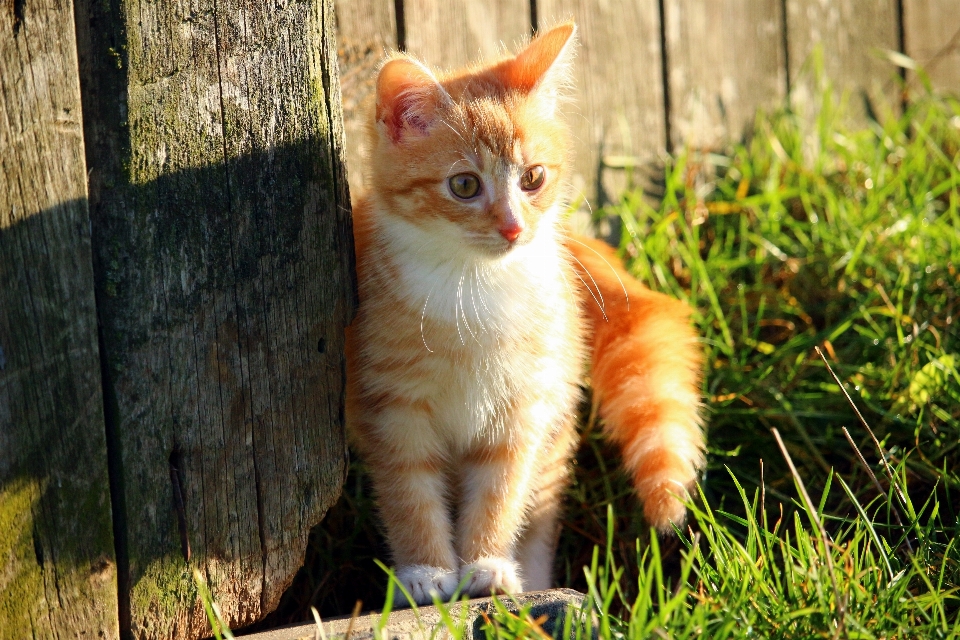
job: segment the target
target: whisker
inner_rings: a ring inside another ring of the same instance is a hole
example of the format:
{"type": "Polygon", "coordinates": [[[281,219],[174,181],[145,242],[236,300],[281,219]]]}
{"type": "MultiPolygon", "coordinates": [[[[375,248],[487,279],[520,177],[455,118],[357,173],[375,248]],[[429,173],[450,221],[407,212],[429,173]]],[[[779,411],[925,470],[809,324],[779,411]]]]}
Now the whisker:
{"type": "Polygon", "coordinates": [[[485,302],[483,295],[485,293],[490,295],[488,290],[484,287],[484,274],[477,265],[474,266],[475,272],[477,278],[478,290],[481,304],[487,312],[488,314],[492,315],[492,312],[485,302]]]}
{"type": "Polygon", "coordinates": [[[605,311],[605,303],[603,299],[602,293],[597,283],[589,271],[576,257],[571,254],[572,259],[577,262],[583,270],[590,278],[596,288],[597,294],[599,297],[600,302],[599,303],[602,311],[605,311]]]}
{"type": "MultiPolygon", "coordinates": [[[[470,278],[469,282],[470,286],[470,294],[472,306],[478,323],[480,326],[482,332],[486,332],[486,328],[484,324],[476,304],[476,298],[474,292],[474,280],[470,278]]],[[[474,278],[475,276],[476,266],[474,272],[474,278]]]]}
{"type": "Polygon", "coordinates": [[[465,158],[462,157],[454,162],[455,163],[451,164],[447,171],[446,176],[447,177],[448,177],[453,174],[452,173],[453,168],[462,162],[465,162],[469,164],[469,161],[465,158]]]}
{"type": "MultiPolygon", "coordinates": [[[[464,265],[458,285],[457,295],[458,297],[458,313],[462,313],[464,323],[469,333],[478,344],[481,344],[471,327],[464,308],[463,301],[463,284],[466,272],[466,265],[464,265]]],[[[458,328],[459,326],[459,315],[458,317],[458,328]]]]}
{"type": "Polygon", "coordinates": [[[573,182],[568,180],[564,183],[568,188],[576,190],[576,196],[582,198],[583,204],[585,204],[590,213],[591,221],[594,213],[589,199],[583,190],[576,188],[573,184],[573,182]]]}
{"type": "Polygon", "coordinates": [[[432,288],[426,299],[422,311],[420,323],[420,328],[421,338],[425,347],[429,353],[433,353],[433,350],[430,349],[426,342],[424,334],[424,323],[425,313],[429,299],[432,294],[432,288]]]}
{"type": "Polygon", "coordinates": [[[574,269],[574,272],[591,294],[591,295],[598,306],[605,321],[610,321],[606,315],[603,307],[600,303],[596,296],[580,275],[574,269]]]}
{"type": "Polygon", "coordinates": [[[439,120],[452,131],[465,145],[469,143],[463,138],[462,134],[458,131],[444,119],[439,120]]]}
{"type": "Polygon", "coordinates": [[[624,284],[618,273],[610,263],[606,259],[603,255],[588,245],[570,236],[569,239],[579,244],[592,251],[608,266],[615,276],[620,284],[625,296],[627,309],[629,312],[629,296],[624,284]]]}
{"type": "Polygon", "coordinates": [[[461,341],[461,344],[465,346],[465,341],[462,333],[460,329],[460,323],[459,302],[458,304],[459,296],[459,286],[458,288],[457,295],[458,299],[455,303],[455,316],[457,328],[458,335],[461,341]]]}

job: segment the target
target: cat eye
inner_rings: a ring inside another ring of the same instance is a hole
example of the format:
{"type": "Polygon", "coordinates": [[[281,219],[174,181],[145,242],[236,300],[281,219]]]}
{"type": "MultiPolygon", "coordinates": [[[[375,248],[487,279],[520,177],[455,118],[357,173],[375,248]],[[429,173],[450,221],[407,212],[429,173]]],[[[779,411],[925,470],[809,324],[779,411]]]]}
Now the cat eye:
{"type": "Polygon", "coordinates": [[[452,193],[459,198],[464,200],[471,199],[478,195],[481,189],[481,184],[480,180],[476,175],[469,173],[462,173],[452,176],[447,182],[452,193]]]}
{"type": "Polygon", "coordinates": [[[543,166],[537,165],[528,169],[521,178],[520,183],[521,188],[526,191],[533,191],[539,188],[543,184],[545,177],[545,170],[543,166]]]}

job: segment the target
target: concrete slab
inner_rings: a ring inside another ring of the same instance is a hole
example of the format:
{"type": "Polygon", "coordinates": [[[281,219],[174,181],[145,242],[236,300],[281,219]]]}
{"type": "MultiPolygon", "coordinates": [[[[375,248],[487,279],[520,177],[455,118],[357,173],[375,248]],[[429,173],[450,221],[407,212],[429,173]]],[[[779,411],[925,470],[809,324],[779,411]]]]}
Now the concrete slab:
{"type": "MultiPolygon", "coordinates": [[[[579,608],[585,597],[582,593],[568,589],[556,589],[545,591],[526,593],[511,597],[501,596],[500,601],[508,611],[515,613],[529,604],[531,617],[535,620],[545,615],[547,620],[541,626],[547,634],[553,635],[556,627],[563,624],[568,606],[579,608]]],[[[402,609],[391,612],[386,628],[385,638],[391,640],[443,640],[452,636],[442,622],[441,614],[435,606],[419,607],[416,613],[410,609],[402,609]]],[[[465,620],[464,640],[483,640],[485,636],[482,630],[484,622],[483,614],[491,615],[496,609],[492,598],[480,598],[448,605],[449,616],[456,621],[465,620]]],[[[340,638],[347,640],[373,640],[375,626],[379,623],[380,613],[372,612],[354,618],[344,617],[323,621],[325,637],[329,640],[340,638]]],[[[321,638],[314,623],[301,623],[241,637],[245,640],[313,640],[321,638]]]]}

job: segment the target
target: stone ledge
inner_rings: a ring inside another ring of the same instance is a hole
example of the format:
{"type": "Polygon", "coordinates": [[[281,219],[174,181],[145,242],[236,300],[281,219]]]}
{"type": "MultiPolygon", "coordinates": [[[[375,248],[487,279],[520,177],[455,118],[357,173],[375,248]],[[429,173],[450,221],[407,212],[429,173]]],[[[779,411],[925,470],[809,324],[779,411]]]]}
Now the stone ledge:
{"type": "MultiPolygon", "coordinates": [[[[568,589],[554,589],[545,591],[526,593],[513,596],[500,596],[500,601],[507,610],[516,613],[521,607],[530,605],[530,616],[535,619],[546,614],[547,620],[541,627],[552,635],[556,625],[562,625],[568,606],[580,607],[585,597],[582,593],[568,589]]],[[[442,622],[441,615],[436,606],[422,606],[416,613],[411,609],[402,609],[391,612],[386,628],[388,640],[442,640],[450,637],[442,622]]],[[[492,598],[481,598],[448,605],[449,616],[456,621],[466,619],[466,630],[463,640],[483,640],[483,613],[491,614],[495,609],[492,598]]],[[[373,630],[381,615],[374,612],[361,615],[351,621],[349,616],[323,621],[324,632],[328,640],[346,637],[349,628],[350,633],[349,640],[374,640],[373,630]]],[[[315,623],[301,623],[241,637],[245,640],[313,640],[319,637],[315,623]]]]}

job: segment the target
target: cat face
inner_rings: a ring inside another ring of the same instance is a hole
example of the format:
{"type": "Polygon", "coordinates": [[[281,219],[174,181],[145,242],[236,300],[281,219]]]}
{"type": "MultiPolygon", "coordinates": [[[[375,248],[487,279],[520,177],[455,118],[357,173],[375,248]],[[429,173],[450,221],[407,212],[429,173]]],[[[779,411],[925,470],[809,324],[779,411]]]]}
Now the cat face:
{"type": "Polygon", "coordinates": [[[565,195],[563,188],[569,148],[567,129],[557,116],[557,102],[569,72],[574,26],[570,23],[556,28],[534,41],[518,55],[484,67],[437,79],[425,66],[407,57],[396,57],[382,66],[377,85],[377,106],[371,162],[373,188],[397,233],[409,234],[414,241],[430,245],[430,251],[497,259],[533,242],[544,227],[554,225],[565,195]]]}

